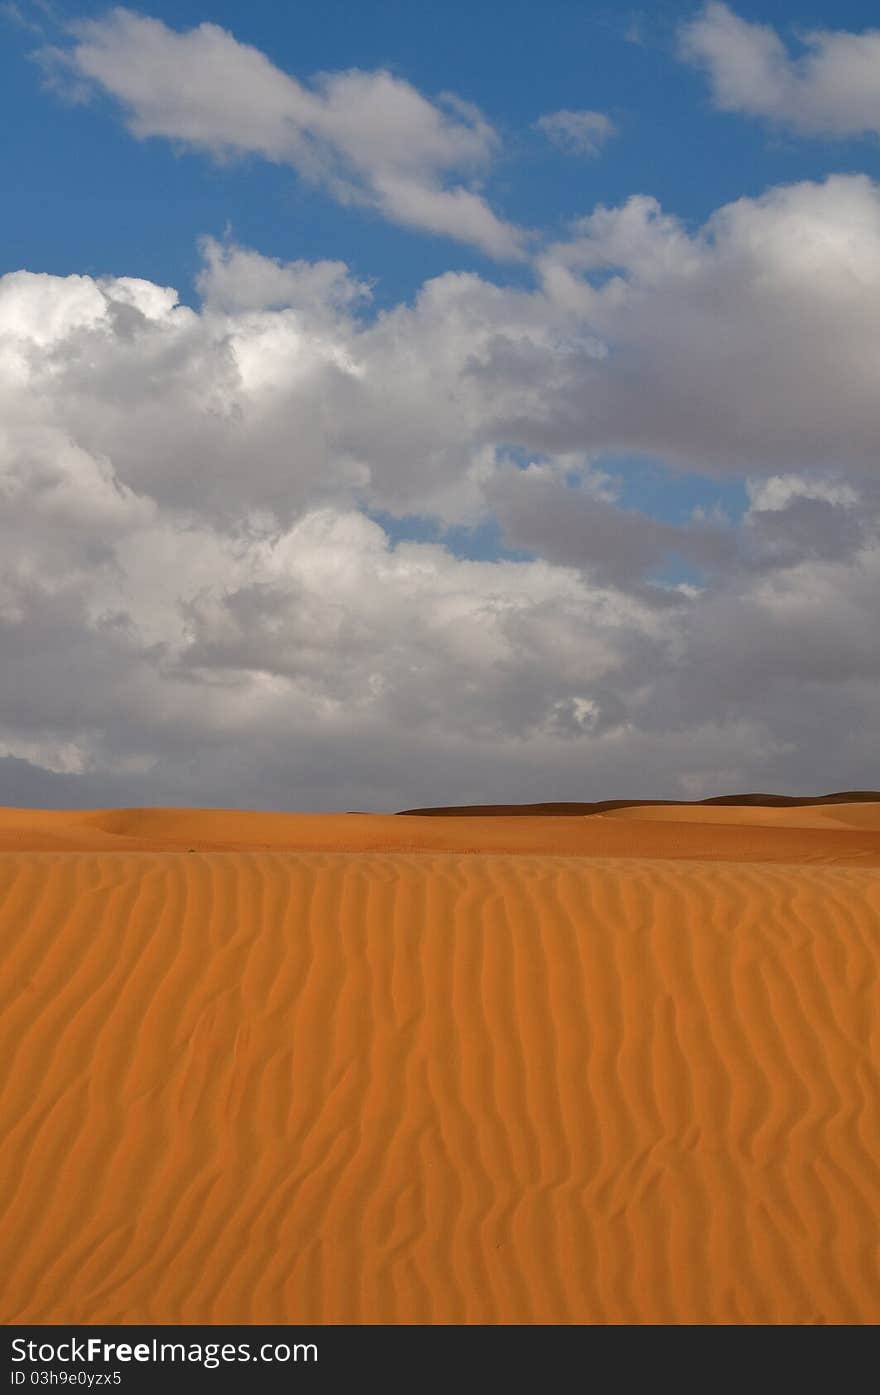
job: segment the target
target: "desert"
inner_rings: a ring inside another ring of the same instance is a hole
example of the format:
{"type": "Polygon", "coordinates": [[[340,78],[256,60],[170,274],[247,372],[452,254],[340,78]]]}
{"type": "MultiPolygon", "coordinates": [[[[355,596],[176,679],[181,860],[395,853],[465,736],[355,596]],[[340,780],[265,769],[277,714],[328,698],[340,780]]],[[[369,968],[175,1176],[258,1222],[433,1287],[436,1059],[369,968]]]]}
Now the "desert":
{"type": "Polygon", "coordinates": [[[0,1321],[20,1329],[10,1384],[122,1384],[124,1395],[217,1385],[206,1347],[230,1348],[220,1379],[268,1395],[313,1357],[332,1384],[481,1371],[546,1385],[551,1370],[601,1371],[606,1328],[876,1325],[880,1320],[880,26],[877,0],[720,0],[278,4],[278,0],[0,0],[0,327],[0,1321]],[[175,1367],[155,1333],[166,1326],[192,1346],[175,1367]],[[58,1356],[55,1327],[68,1353],[93,1328],[98,1358],[58,1356]]]}
{"type": "Polygon", "coordinates": [[[880,1206],[877,997],[880,950],[880,795],[862,792],[826,800],[643,804],[584,813],[436,811],[401,815],[257,813],[215,810],[0,811],[0,945],[3,957],[0,1287],[3,1320],[16,1323],[854,1324],[880,1320],[876,1215],[880,1206]]]}

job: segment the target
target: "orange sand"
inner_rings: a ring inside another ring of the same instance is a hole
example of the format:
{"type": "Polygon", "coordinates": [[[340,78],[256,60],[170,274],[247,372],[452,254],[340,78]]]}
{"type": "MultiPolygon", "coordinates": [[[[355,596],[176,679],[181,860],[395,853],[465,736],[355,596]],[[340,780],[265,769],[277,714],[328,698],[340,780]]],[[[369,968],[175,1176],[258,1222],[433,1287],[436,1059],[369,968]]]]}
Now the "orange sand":
{"type": "Polygon", "coordinates": [[[880,1107],[877,1084],[880,929],[880,802],[797,807],[653,806],[569,818],[269,815],[173,810],[58,813],[0,810],[0,952],[2,959],[0,1218],[0,1318],[8,1322],[366,1322],[869,1323],[879,1321],[880,1107]]]}

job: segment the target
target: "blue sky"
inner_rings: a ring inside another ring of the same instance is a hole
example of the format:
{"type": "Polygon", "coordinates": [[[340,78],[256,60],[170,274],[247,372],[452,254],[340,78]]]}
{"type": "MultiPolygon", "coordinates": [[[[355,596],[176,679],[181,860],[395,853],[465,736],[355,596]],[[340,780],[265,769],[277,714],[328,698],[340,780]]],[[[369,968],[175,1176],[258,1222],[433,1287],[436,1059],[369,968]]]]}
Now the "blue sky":
{"type": "MultiPolygon", "coordinates": [[[[433,659],[472,696],[430,748],[462,800],[480,742],[486,772],[473,797],[517,791],[535,760],[577,784],[586,762],[619,790],[653,769],[655,789],[704,791],[775,762],[779,781],[810,784],[807,752],[818,744],[780,697],[801,671],[788,641],[807,625],[818,723],[835,675],[838,709],[851,726],[868,698],[858,660],[842,655],[874,556],[877,271],[880,241],[880,37],[873,5],[747,0],[726,4],[463,3],[162,3],[116,12],[87,0],[9,0],[0,6],[0,114],[11,137],[0,146],[0,347],[13,424],[0,456],[23,550],[9,585],[31,597],[4,641],[33,662],[62,595],[74,606],[114,693],[157,684],[149,720],[113,703],[100,721],[75,702],[39,727],[24,679],[0,728],[0,772],[33,768],[83,790],[175,798],[174,750],[192,692],[247,691],[316,755],[303,778],[317,803],[429,802],[419,778],[375,773],[383,737],[433,722],[433,659]],[[348,784],[334,767],[332,731],[363,631],[386,620],[348,784]],[[710,665],[718,680],[691,712],[681,675],[710,665]],[[52,555],[61,571],[36,597],[36,558],[52,555]],[[82,569],[88,556],[109,567],[97,600],[82,569]],[[436,654],[405,652],[424,622],[436,654]],[[683,755],[684,724],[703,752],[683,755]],[[145,559],[166,557],[161,585],[145,559]]],[[[235,702],[220,703],[200,768],[204,800],[222,803],[227,760],[212,753],[235,702]]],[[[854,781],[864,747],[829,752],[825,781],[854,781]]],[[[268,774],[254,776],[253,802],[280,801],[268,774]]],[[[238,734],[252,771],[263,768],[243,724],[238,734]]]]}
{"type": "MultiPolygon", "coordinates": [[[[880,154],[876,140],[803,140],[712,108],[703,78],[676,59],[676,27],[697,5],[667,4],[645,7],[551,0],[541,5],[513,0],[451,0],[439,7],[396,1],[327,0],[322,5],[280,5],[271,0],[163,3],[158,0],[142,10],[181,31],[205,21],[216,22],[302,79],[324,70],[388,68],[429,96],[450,90],[479,105],[504,136],[505,150],[488,182],[495,203],[513,220],[558,236],[567,220],[639,192],[655,195],[665,208],[699,224],[719,205],[780,183],[856,169],[878,174],[880,154]],[[610,113],[620,132],[595,160],[571,159],[531,127],[544,111],[584,107],[610,113]]],[[[109,6],[89,3],[38,5],[20,0],[15,9],[34,29],[16,22],[7,6],[0,57],[3,128],[16,134],[0,148],[0,176],[8,192],[0,241],[2,268],[137,275],[174,285],[192,300],[197,236],[231,227],[239,241],[278,258],[342,258],[361,276],[374,279],[379,305],[410,296],[424,279],[454,267],[486,271],[486,257],[442,239],[397,229],[368,212],[340,207],[288,171],[248,157],[220,169],[201,153],[183,153],[159,138],[135,143],[115,118],[112,101],[97,99],[79,106],[64,105],[44,89],[31,55],[44,44],[59,42],[66,21],[105,14],[109,6]]],[[[808,4],[738,3],[737,13],[793,35],[812,26],[860,30],[878,18],[870,3],[808,4]]],[[[529,272],[509,267],[504,274],[518,280],[529,272]]]]}
{"type": "MultiPolygon", "coordinates": [[[[241,3],[193,4],[178,0],[143,10],[181,31],[209,20],[267,53],[276,65],[304,79],[325,70],[387,68],[431,96],[450,90],[478,104],[503,134],[505,150],[486,186],[505,217],[553,238],[564,236],[565,224],[601,203],[618,204],[634,193],[652,194],[669,211],[697,226],[723,203],[780,184],[855,169],[878,173],[877,141],[801,140],[712,108],[703,77],[683,66],[676,56],[676,26],[698,9],[693,4],[638,7],[553,0],[545,5],[460,0],[434,7],[382,1],[360,5],[334,0],[320,6],[241,3]],[[578,159],[552,145],[533,125],[544,111],[585,107],[609,113],[619,132],[596,158],[578,159]]],[[[8,198],[0,240],[1,268],[135,275],[176,287],[185,302],[196,303],[197,237],[231,232],[238,242],[283,260],[339,258],[373,285],[376,308],[412,297],[424,280],[452,269],[492,273],[496,280],[528,285],[529,267],[494,267],[480,251],[392,225],[367,209],[341,208],[322,191],[305,184],[290,170],[247,155],[224,165],[158,138],[133,142],[107,98],[71,105],[45,89],[34,52],[63,39],[66,22],[108,13],[106,4],[29,4],[6,9],[0,86],[6,108],[4,124],[17,135],[0,149],[0,177],[16,197],[8,198]]],[[[711,502],[740,513],[745,503],[741,485],[721,486],[638,460],[620,459],[621,501],[667,519],[711,502]]],[[[794,35],[828,23],[827,5],[739,4],[737,13],[794,35]]],[[[835,5],[834,27],[860,29],[871,21],[868,3],[835,5]]],[[[490,556],[493,529],[452,538],[459,550],[490,556]]],[[[397,522],[394,536],[419,536],[420,528],[397,522]]]]}

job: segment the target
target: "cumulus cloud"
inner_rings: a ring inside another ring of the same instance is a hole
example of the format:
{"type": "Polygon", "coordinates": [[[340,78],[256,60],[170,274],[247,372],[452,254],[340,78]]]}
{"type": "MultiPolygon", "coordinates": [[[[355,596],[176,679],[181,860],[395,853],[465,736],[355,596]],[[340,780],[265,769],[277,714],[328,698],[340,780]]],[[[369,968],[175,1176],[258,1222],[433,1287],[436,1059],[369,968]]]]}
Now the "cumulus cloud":
{"type": "Polygon", "coordinates": [[[607,115],[599,111],[563,109],[542,115],[535,123],[535,127],[545,135],[552,143],[568,153],[583,156],[597,156],[616,131],[615,125],[607,115]]]}
{"type": "Polygon", "coordinates": [[[301,313],[320,318],[369,299],[372,292],[369,284],[352,279],[346,263],[339,261],[306,262],[302,260],[285,263],[227,241],[223,243],[207,235],[200,243],[203,264],[196,280],[196,288],[206,309],[230,312],[276,310],[295,308],[301,313]]]}
{"type": "Polygon", "coordinates": [[[277,261],[235,244],[204,240],[199,308],[181,306],[173,289],[133,278],[12,273],[0,279],[0,801],[242,803],[281,807],[389,808],[472,800],[713,792],[712,784],[809,790],[876,784],[880,485],[877,479],[880,223],[877,188],[864,178],[790,186],[719,210],[703,229],[689,230],[646,198],[591,213],[542,258],[531,290],[452,273],[427,282],[411,302],[375,312],[366,286],[338,262],[277,261]],[[622,505],[612,452],[638,447],[676,466],[749,478],[743,519],[698,515],[674,524],[622,505]],[[495,520],[512,553],[476,561],[444,529],[495,520]],[[439,542],[399,540],[408,514],[434,519],[439,542]],[[670,555],[684,560],[698,579],[657,582],[670,555]]]}
{"type": "Polygon", "coordinates": [[[179,305],[174,291],[130,278],[53,277],[22,272],[5,277],[0,292],[0,349],[10,410],[37,413],[35,424],[64,434],[94,458],[111,460],[120,484],[159,503],[222,521],[269,512],[285,525],[308,507],[363,507],[395,515],[430,514],[446,524],[483,522],[496,509],[493,481],[505,467],[508,446],[540,459],[642,452],[701,474],[753,475],[846,471],[876,475],[880,412],[880,192],[866,177],[837,177],[820,184],[799,184],[728,205],[693,232],[644,196],[580,219],[568,241],[546,249],[534,289],[503,287],[472,274],[446,274],[427,282],[410,302],[373,314],[367,287],[338,263],[281,263],[227,243],[204,242],[200,311],[179,305]]]}
{"type": "Polygon", "coordinates": [[[182,33],[155,19],[119,7],[101,18],[76,21],[70,27],[71,45],[43,49],[40,55],[50,82],[82,99],[96,89],[119,101],[136,138],[163,137],[222,159],[250,153],[295,169],[301,177],[322,184],[337,200],[371,206],[393,222],[474,244],[495,258],[516,260],[524,255],[524,233],[499,218],[472,183],[488,164],[497,145],[497,134],[476,107],[448,93],[432,103],[406,81],[386,71],[347,71],[319,74],[307,84],[278,68],[261,52],[209,21],[182,33]]]}
{"type": "Polygon", "coordinates": [[[798,35],[804,52],[794,57],[772,26],[744,20],[727,5],[715,0],[679,29],[682,57],[709,73],[714,103],[721,109],[770,119],[803,134],[841,138],[880,133],[880,29],[854,33],[838,30],[811,30],[798,35]]]}
{"type": "Polygon", "coordinates": [[[571,240],[548,249],[538,263],[546,296],[592,331],[606,353],[572,350],[551,384],[542,380],[532,394],[525,386],[536,365],[527,345],[498,344],[494,375],[511,377],[518,363],[524,389],[507,428],[520,428],[534,447],[552,450],[615,448],[647,451],[706,472],[729,470],[745,473],[832,466],[874,471],[880,419],[880,321],[876,315],[880,286],[880,189],[865,176],[833,176],[823,182],[778,187],[757,198],[742,198],[716,211],[702,228],[691,231],[647,196],[635,196],[619,208],[600,208],[576,224],[571,240]]]}

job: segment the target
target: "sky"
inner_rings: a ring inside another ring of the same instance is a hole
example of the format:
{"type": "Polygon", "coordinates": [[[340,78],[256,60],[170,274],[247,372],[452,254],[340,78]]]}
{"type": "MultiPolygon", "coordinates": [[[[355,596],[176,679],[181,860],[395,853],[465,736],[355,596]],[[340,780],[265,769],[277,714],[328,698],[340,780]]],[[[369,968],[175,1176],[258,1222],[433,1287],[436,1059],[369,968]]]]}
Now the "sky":
{"type": "Polygon", "coordinates": [[[155,804],[376,811],[428,804],[645,797],[699,798],[749,789],[805,794],[880,786],[880,27],[869,3],[604,4],[326,0],[319,6],[177,0],[141,10],[53,0],[4,0],[0,19],[0,188],[0,804],[60,807],[155,804]]]}

